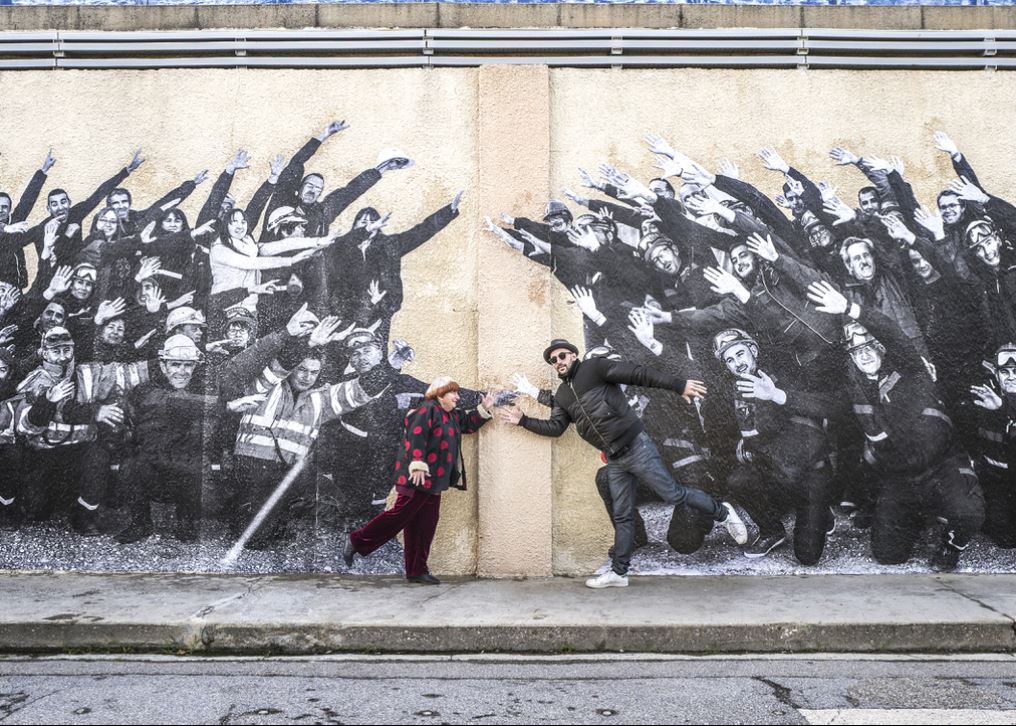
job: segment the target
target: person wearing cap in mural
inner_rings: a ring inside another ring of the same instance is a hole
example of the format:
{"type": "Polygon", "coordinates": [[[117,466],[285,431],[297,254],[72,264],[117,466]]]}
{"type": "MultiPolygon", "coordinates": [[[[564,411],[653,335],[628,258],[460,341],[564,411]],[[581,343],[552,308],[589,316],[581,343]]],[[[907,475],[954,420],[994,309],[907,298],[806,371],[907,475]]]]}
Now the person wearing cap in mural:
{"type": "Polygon", "coordinates": [[[427,389],[424,402],[405,416],[402,446],[394,467],[395,485],[398,497],[392,508],[379,514],[362,527],[351,532],[345,543],[342,556],[347,567],[352,567],[356,554],[366,557],[392,539],[400,532],[404,532],[404,562],[406,579],[411,582],[436,586],[441,582],[429,572],[428,561],[430,549],[439,519],[441,495],[450,488],[466,490],[465,470],[461,468],[461,437],[478,431],[491,417],[496,398],[493,392],[488,392],[474,410],[459,410],[459,384],[449,377],[441,376],[434,380],[427,389]]]}
{"type": "MultiPolygon", "coordinates": [[[[325,356],[324,347],[330,342],[341,340],[338,318],[330,317],[320,320],[304,306],[290,320],[287,327],[232,359],[233,379],[247,382],[246,397],[232,401],[228,409],[242,414],[234,449],[234,489],[239,499],[233,524],[237,533],[243,530],[293,465],[309,455],[317,442],[321,427],[329,421],[369,402],[388,387],[406,359],[406,352],[397,350],[362,377],[330,385],[318,385],[325,356]],[[274,356],[269,365],[260,370],[256,365],[265,351],[274,356]]],[[[292,488],[246,544],[251,549],[265,549],[286,535],[287,510],[299,497],[300,491],[292,488]]]]}
{"type": "Polygon", "coordinates": [[[86,456],[97,437],[99,425],[117,429],[123,422],[122,397],[127,391],[149,379],[149,363],[76,363],[74,339],[66,328],[57,326],[49,329],[42,337],[40,353],[43,363],[20,383],[17,390],[23,397],[17,412],[17,432],[25,438],[25,512],[32,522],[47,519],[76,494],[76,500],[69,508],[73,527],[81,534],[92,536],[99,534],[98,519],[106,482],[105,472],[89,471],[89,463],[104,462],[102,457],[95,458],[86,456]]]}
{"type": "Polygon", "coordinates": [[[993,381],[970,387],[973,402],[978,409],[977,422],[977,449],[976,466],[985,501],[985,517],[983,531],[997,546],[1007,549],[1016,548],[1016,438],[1016,343],[1009,342],[1000,346],[996,352],[991,367],[994,372],[993,381]]]}
{"type": "Polygon", "coordinates": [[[124,425],[128,439],[127,452],[121,466],[121,476],[126,493],[127,524],[114,538],[124,545],[150,537],[153,531],[150,507],[152,499],[168,496],[175,506],[174,537],[183,542],[195,541],[199,535],[203,459],[201,455],[203,430],[208,415],[216,410],[217,397],[188,391],[196,369],[204,359],[193,339],[181,333],[168,337],[159,351],[159,375],[131,390],[126,399],[124,425]]]}
{"type": "Polygon", "coordinates": [[[795,557],[804,565],[814,565],[820,560],[827,534],[835,525],[830,488],[829,450],[823,422],[837,407],[835,397],[792,389],[787,384],[760,367],[758,342],[743,330],[732,328],[717,333],[713,339],[713,354],[737,380],[734,407],[741,434],[736,446],[737,466],[728,477],[729,495],[745,509],[759,528],[758,534],[745,550],[746,557],[761,558],[787,541],[782,517],[789,511],[795,512],[794,541],[795,557]]]}
{"type": "Polygon", "coordinates": [[[188,306],[181,306],[171,311],[167,317],[165,325],[165,333],[167,337],[180,334],[184,335],[191,339],[196,345],[200,345],[204,335],[204,331],[207,326],[204,314],[200,311],[188,306]]]}
{"type": "Polygon", "coordinates": [[[549,421],[528,417],[515,407],[502,411],[502,419],[539,435],[558,437],[574,422],[579,436],[606,454],[613,511],[615,538],[611,569],[585,582],[590,588],[624,587],[628,585],[627,574],[634,545],[634,516],[637,481],[643,481],[667,503],[676,505],[684,503],[711,516],[714,521],[723,523],[730,535],[740,544],[747,543],[747,533],[743,523],[732,506],[701,491],[677,484],[667,470],[656,447],[620,389],[620,384],[662,388],[680,393],[688,403],[707,392],[700,381],[683,380],[647,367],[601,357],[579,362],[578,349],[565,339],[554,339],[544,351],[544,360],[555,369],[562,382],[554,394],[554,404],[549,421]]]}
{"type": "Polygon", "coordinates": [[[1016,257],[1011,246],[1003,243],[1001,234],[993,221],[984,216],[970,222],[965,231],[966,257],[969,273],[977,282],[984,297],[992,343],[1000,344],[1016,338],[1016,257]]]}
{"type": "Polygon", "coordinates": [[[862,456],[879,477],[872,528],[872,553],[881,564],[900,564],[909,560],[914,545],[923,530],[925,517],[933,514],[948,520],[942,538],[931,559],[932,568],[943,571],[955,569],[962,553],[984,520],[984,499],[970,460],[958,443],[952,420],[944,411],[934,382],[920,354],[895,322],[879,312],[848,301],[842,293],[825,281],[811,285],[808,294],[819,312],[845,317],[844,332],[850,357],[849,394],[853,410],[866,439],[862,456]]]}

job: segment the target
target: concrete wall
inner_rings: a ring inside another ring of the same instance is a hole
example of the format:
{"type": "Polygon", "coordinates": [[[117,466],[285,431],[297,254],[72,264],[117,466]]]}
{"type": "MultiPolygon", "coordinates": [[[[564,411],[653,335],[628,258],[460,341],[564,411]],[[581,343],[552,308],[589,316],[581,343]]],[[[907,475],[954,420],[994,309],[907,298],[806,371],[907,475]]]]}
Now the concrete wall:
{"type": "MultiPolygon", "coordinates": [[[[552,387],[555,379],[539,357],[547,339],[562,335],[581,341],[581,320],[568,295],[546,270],[513,253],[481,231],[482,216],[506,212],[538,218],[548,197],[577,182],[576,168],[607,161],[646,179],[655,173],[641,140],[646,132],[659,132],[681,150],[711,167],[724,156],[740,164],[743,177],[775,196],[781,177],[763,171],[754,156],[761,144],[774,145],[788,161],[849,191],[863,182],[856,171],[831,166],[826,152],[841,143],[861,152],[902,156],[918,197],[929,204],[952,172],[946,156],[933,150],[931,132],[946,128],[975,163],[982,180],[1002,198],[1016,195],[1010,160],[1016,157],[1012,133],[1016,76],[1002,73],[673,70],[561,70],[491,67],[478,70],[50,72],[0,73],[0,96],[7,99],[0,170],[6,188],[23,184],[51,146],[59,160],[49,179],[78,200],[129,160],[133,148],[140,145],[148,162],[128,182],[136,200],[147,200],[207,167],[215,175],[238,147],[250,149],[254,168],[239,174],[232,191],[239,200],[249,199],[275,153],[289,154],[333,118],[346,118],[352,127],[323,147],[312,166],[333,185],[372,165],[381,147],[398,146],[417,162],[410,170],[387,177],[360,201],[394,213],[391,228],[404,229],[466,189],[461,218],[404,262],[406,302],[392,333],[410,340],[418,352],[411,373],[425,380],[446,372],[470,387],[509,383],[511,374],[522,370],[538,385],[552,387]]],[[[582,573],[601,562],[611,529],[591,482],[598,456],[571,431],[554,444],[503,426],[490,426],[466,450],[472,486],[468,495],[448,495],[433,555],[434,571],[498,576],[582,573]]],[[[183,206],[192,218],[204,198],[205,188],[183,206]]],[[[338,220],[343,228],[351,222],[352,208],[338,220]]]]}
{"type": "Polygon", "coordinates": [[[111,7],[97,6],[26,6],[0,7],[0,28],[11,30],[163,30],[217,28],[334,28],[351,27],[394,28],[599,27],[704,28],[727,27],[844,27],[916,29],[1016,28],[1016,7],[850,6],[770,6],[748,5],[573,4],[509,5],[422,2],[391,4],[172,6],[111,7]]]}

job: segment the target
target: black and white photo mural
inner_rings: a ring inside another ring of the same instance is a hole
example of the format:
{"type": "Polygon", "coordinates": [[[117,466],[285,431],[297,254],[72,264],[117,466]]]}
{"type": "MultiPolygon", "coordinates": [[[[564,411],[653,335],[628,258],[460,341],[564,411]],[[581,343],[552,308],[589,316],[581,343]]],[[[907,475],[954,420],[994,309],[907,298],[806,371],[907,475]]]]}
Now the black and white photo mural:
{"type": "MultiPolygon", "coordinates": [[[[42,194],[57,159],[50,152],[18,200],[0,194],[3,228],[0,255],[0,468],[0,525],[4,542],[3,567],[101,569],[214,568],[240,563],[253,570],[331,569],[343,533],[384,509],[406,412],[422,402],[428,383],[401,371],[415,357],[411,342],[391,338],[392,319],[403,306],[402,258],[427,242],[458,218],[462,191],[427,217],[396,230],[392,214],[363,205],[345,227],[336,218],[385,177],[413,165],[412,159],[394,147],[381,150],[374,165],[349,180],[332,180],[306,168],[329,139],[348,127],[336,120],[289,155],[271,159],[268,175],[248,200],[230,193],[235,176],[253,173],[251,155],[241,148],[215,178],[203,171],[155,200],[134,200],[129,178],[147,161],[140,151],[80,202],[58,187],[42,194]],[[205,195],[193,220],[179,208],[189,197],[205,195]],[[37,254],[36,273],[29,275],[25,250],[37,254]]],[[[397,546],[363,567],[382,572],[399,570],[397,546]]],[[[463,389],[461,406],[476,406],[479,392],[463,389]]]]}
{"type": "Polygon", "coordinates": [[[364,558],[344,551],[348,536],[393,503],[395,487],[429,463],[469,475],[467,492],[444,492],[430,563],[437,575],[585,574],[609,561],[613,519],[632,531],[631,574],[743,574],[1016,571],[1016,219],[1011,110],[982,111],[979,99],[1011,97],[1007,74],[565,69],[488,67],[463,69],[0,72],[0,94],[37,103],[0,121],[0,371],[0,569],[402,574],[406,555],[396,539],[364,558]],[[697,509],[660,500],[661,487],[640,488],[631,517],[616,517],[632,497],[611,481],[610,462],[644,430],[673,481],[697,491],[697,509]],[[542,350],[559,337],[577,350],[579,364],[624,390],[581,397],[542,350]],[[425,403],[425,392],[444,375],[460,384],[457,414],[425,403]],[[724,504],[748,526],[743,545],[730,536],[724,504]],[[470,417],[486,397],[493,415],[490,425],[470,417]],[[426,452],[411,437],[455,449],[426,452]],[[889,96],[915,120],[886,111],[889,96]],[[666,381],[702,381],[688,391],[666,381]],[[944,88],[954,101],[936,111],[944,88]]]}
{"type": "MultiPolygon", "coordinates": [[[[1016,246],[1016,207],[979,179],[971,160],[944,131],[929,139],[954,167],[935,200],[917,200],[901,159],[856,154],[844,146],[830,149],[828,163],[855,170],[855,187],[841,192],[794,167],[773,148],[762,148],[752,162],[781,177],[782,192],[772,198],[741,178],[737,165],[725,160],[715,174],[653,133],[644,138],[658,175],[646,179],[592,158],[537,220],[502,212],[499,223],[486,217],[484,229],[534,265],[549,269],[583,317],[584,359],[606,358],[648,366],[682,380],[704,381],[709,392],[686,406],[677,391],[628,385],[624,392],[674,478],[746,513],[751,536],[739,552],[710,517],[688,504],[666,505],[643,483],[635,518],[636,571],[690,571],[721,572],[884,571],[910,563],[920,569],[955,570],[971,549],[975,568],[1011,570],[1016,542],[1016,491],[1010,470],[1016,426],[1016,246]]],[[[609,402],[578,391],[579,406],[556,407],[553,390],[541,390],[520,374],[516,389],[543,404],[549,425],[519,421],[532,431],[555,436],[557,420],[591,423],[590,443],[609,424],[609,402]]],[[[605,451],[594,481],[605,506],[620,527],[607,464],[622,452],[605,451]]],[[[578,372],[560,376],[570,396],[578,372]]],[[[617,380],[633,377],[616,367],[617,380]]]]}

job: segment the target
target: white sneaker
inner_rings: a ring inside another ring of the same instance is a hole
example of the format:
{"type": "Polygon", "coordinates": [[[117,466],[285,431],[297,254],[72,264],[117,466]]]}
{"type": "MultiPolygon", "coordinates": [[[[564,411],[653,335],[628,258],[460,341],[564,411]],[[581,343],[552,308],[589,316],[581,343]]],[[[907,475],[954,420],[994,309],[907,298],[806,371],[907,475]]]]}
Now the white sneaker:
{"type": "Polygon", "coordinates": [[[586,580],[585,585],[590,588],[597,589],[601,589],[609,587],[628,587],[628,577],[625,575],[619,575],[611,569],[598,576],[586,580]]]}
{"type": "Polygon", "coordinates": [[[747,529],[744,523],[730,503],[723,501],[723,506],[728,510],[727,518],[720,523],[726,528],[729,534],[739,546],[747,543],[748,539],[748,534],[747,529]]]}

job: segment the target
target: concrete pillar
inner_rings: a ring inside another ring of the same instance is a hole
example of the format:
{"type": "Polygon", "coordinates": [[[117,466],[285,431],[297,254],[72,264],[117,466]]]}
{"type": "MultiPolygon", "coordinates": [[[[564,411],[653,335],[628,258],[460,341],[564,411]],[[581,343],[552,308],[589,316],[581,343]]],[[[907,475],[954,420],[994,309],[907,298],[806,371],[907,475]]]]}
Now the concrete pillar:
{"type": "MultiPolygon", "coordinates": [[[[478,483],[479,536],[477,574],[484,577],[539,576],[552,574],[552,455],[550,441],[499,423],[497,431],[481,432],[478,483]]],[[[550,195],[550,78],[548,67],[512,66],[485,66],[479,70],[478,116],[479,210],[492,216],[506,210],[521,216],[538,216],[550,195]]],[[[480,380],[510,382],[513,373],[538,367],[543,347],[550,338],[552,319],[549,270],[537,266],[485,233],[478,245],[477,315],[480,380]]]]}

